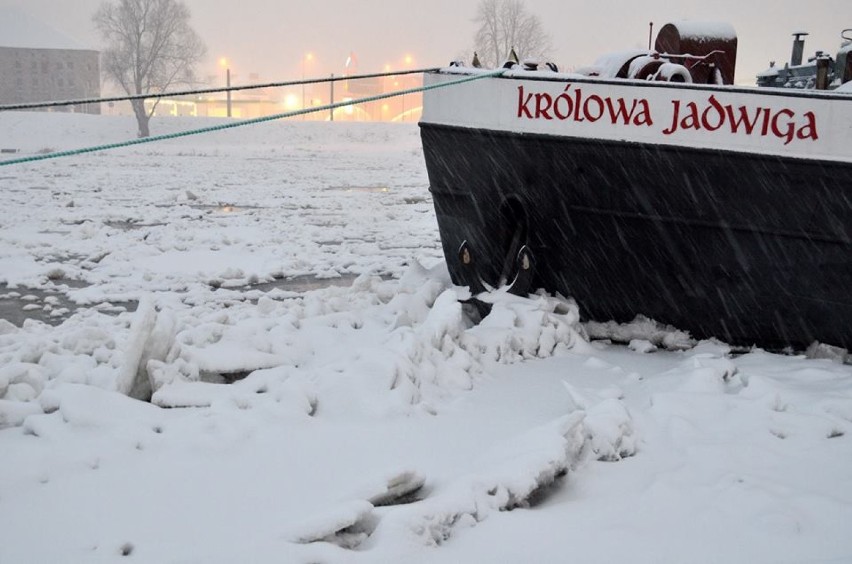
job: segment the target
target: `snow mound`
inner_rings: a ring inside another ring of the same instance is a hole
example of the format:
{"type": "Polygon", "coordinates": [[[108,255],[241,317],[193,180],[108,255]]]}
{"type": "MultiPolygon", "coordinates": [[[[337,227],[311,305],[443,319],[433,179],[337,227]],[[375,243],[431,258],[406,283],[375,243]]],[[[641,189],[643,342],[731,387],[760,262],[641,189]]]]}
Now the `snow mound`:
{"type": "Polygon", "coordinates": [[[382,506],[395,505],[406,501],[423,487],[425,483],[425,478],[415,471],[410,470],[392,475],[386,479],[381,487],[377,488],[378,492],[373,494],[368,497],[368,501],[374,506],[382,506]]]}
{"type": "Polygon", "coordinates": [[[633,341],[645,341],[655,346],[670,350],[685,350],[693,347],[696,343],[687,332],[660,323],[639,314],[634,320],[628,323],[618,323],[613,321],[603,322],[588,321],[583,325],[591,339],[608,339],[614,342],[623,343],[629,343],[633,341]]]}
{"type": "Polygon", "coordinates": [[[477,460],[478,471],[436,488],[433,496],[409,505],[396,507],[381,519],[370,541],[374,546],[385,537],[407,532],[421,543],[434,546],[441,545],[453,536],[455,529],[475,526],[496,513],[535,506],[558,488],[563,480],[589,456],[599,460],[615,461],[635,453],[635,442],[631,417],[619,400],[605,400],[593,406],[588,412],[578,409],[549,423],[508,439],[477,460]]]}
{"type": "Polygon", "coordinates": [[[408,534],[420,543],[435,546],[442,544],[450,538],[456,528],[474,526],[494,513],[529,506],[536,494],[547,488],[564,475],[579,462],[585,441],[582,426],[585,413],[578,411],[511,439],[485,456],[480,462],[483,471],[462,477],[439,489],[432,497],[410,505],[396,507],[382,518],[370,540],[370,547],[380,543],[386,538],[408,534]]]}
{"type": "Polygon", "coordinates": [[[22,329],[0,335],[0,344],[9,360],[0,370],[0,414],[5,425],[17,425],[34,409],[12,406],[9,402],[33,402],[46,389],[68,383],[91,385],[169,408],[233,405],[245,410],[274,402],[295,414],[312,415],[319,409],[337,413],[357,404],[367,412],[407,411],[413,407],[432,413],[444,397],[472,388],[478,375],[491,363],[508,364],[531,358],[544,358],[586,343],[574,303],[545,295],[524,298],[503,294],[493,295],[492,313],[476,326],[466,315],[460,301],[469,297],[468,290],[452,286],[443,265],[428,270],[415,262],[398,282],[362,275],[348,288],[330,288],[274,299],[264,295],[256,303],[240,302],[223,309],[215,304],[179,305],[148,295],[134,312],[111,317],[90,312],[76,315],[55,329],[36,322],[26,323],[22,329]]]}
{"type": "Polygon", "coordinates": [[[374,508],[407,503],[411,495],[420,490],[426,479],[414,471],[409,470],[390,475],[381,486],[368,488],[373,492],[368,498],[349,501],[303,519],[299,523],[290,525],[284,537],[297,544],[328,543],[347,549],[357,548],[374,532],[380,522],[380,516],[374,508]]]}
{"type": "Polygon", "coordinates": [[[632,418],[623,402],[619,399],[612,398],[603,400],[588,411],[584,423],[588,444],[597,460],[614,462],[635,455],[637,450],[636,437],[632,418]]]}
{"type": "Polygon", "coordinates": [[[318,542],[328,542],[349,549],[356,548],[374,531],[376,519],[373,514],[373,505],[366,501],[356,500],[317,515],[308,517],[302,522],[294,526],[285,536],[293,542],[303,544],[318,542]]]}

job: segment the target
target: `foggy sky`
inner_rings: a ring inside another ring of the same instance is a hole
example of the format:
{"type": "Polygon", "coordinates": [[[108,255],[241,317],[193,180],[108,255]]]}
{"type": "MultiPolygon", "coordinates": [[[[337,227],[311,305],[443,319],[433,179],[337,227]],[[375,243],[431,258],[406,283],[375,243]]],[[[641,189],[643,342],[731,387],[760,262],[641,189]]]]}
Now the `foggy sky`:
{"type": "MultiPolygon", "coordinates": [[[[302,59],[309,51],[315,57],[304,66],[307,77],[340,73],[350,51],[357,55],[360,72],[381,71],[385,65],[400,68],[406,55],[412,55],[416,67],[440,66],[471,51],[477,0],[377,0],[301,2],[256,0],[185,0],[192,13],[192,25],[208,46],[208,57],[198,70],[199,76],[222,74],[217,61],[227,56],[236,83],[247,83],[252,72],[265,81],[298,78],[302,72],[302,59]]],[[[817,48],[834,54],[839,46],[841,28],[852,28],[852,0],[647,0],[640,2],[625,0],[526,0],[527,7],[541,18],[553,41],[553,60],[566,69],[590,64],[602,53],[647,46],[649,22],[654,21],[656,30],[668,21],[682,19],[728,21],[736,27],[739,40],[737,73],[738,83],[754,83],[753,77],[774,59],[781,65],[790,58],[792,31],[810,31],[804,52],[811,57],[817,48]]],[[[0,0],[0,7],[16,6],[91,48],[99,49],[102,44],[91,23],[91,16],[103,0],[0,0]]]]}

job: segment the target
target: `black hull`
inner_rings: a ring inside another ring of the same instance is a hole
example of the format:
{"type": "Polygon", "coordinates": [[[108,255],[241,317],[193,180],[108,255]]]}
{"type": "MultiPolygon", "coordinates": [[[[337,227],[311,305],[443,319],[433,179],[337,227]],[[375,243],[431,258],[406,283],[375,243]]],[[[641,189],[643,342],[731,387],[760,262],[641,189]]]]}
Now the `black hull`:
{"type": "Polygon", "coordinates": [[[789,158],[706,149],[504,132],[421,123],[425,158],[445,255],[454,283],[465,283],[457,251],[464,240],[469,243],[484,281],[497,284],[513,232],[520,233],[537,260],[533,286],[576,298],[584,319],[630,321],[639,313],[689,331],[697,338],[716,337],[731,344],[802,348],[816,340],[852,349],[852,164],[789,158]]]}

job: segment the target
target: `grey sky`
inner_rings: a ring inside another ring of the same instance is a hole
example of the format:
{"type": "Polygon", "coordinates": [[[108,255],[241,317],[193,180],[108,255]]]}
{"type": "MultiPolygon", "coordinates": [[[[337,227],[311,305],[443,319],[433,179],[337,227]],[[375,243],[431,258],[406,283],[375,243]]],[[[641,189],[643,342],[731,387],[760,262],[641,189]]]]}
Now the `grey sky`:
{"type": "MultiPolygon", "coordinates": [[[[250,73],[258,73],[263,81],[298,77],[302,73],[301,60],[306,52],[314,53],[314,60],[306,65],[307,76],[340,72],[350,51],[357,54],[361,71],[378,71],[388,64],[396,68],[402,66],[405,55],[410,54],[416,66],[437,66],[471,50],[477,0],[442,0],[396,1],[378,0],[302,2],[255,0],[184,0],[192,12],[192,24],[208,46],[209,56],[198,73],[202,76],[217,74],[220,57],[228,57],[236,82],[248,82],[250,73]]],[[[790,57],[792,31],[810,31],[805,54],[821,48],[833,53],[838,47],[841,28],[852,28],[852,0],[647,0],[640,2],[621,0],[526,0],[529,9],[540,16],[553,39],[554,59],[564,67],[588,65],[601,53],[646,46],[649,21],[655,21],[655,29],[670,20],[689,19],[724,20],[733,24],[739,36],[738,81],[747,83],[773,59],[783,63],[790,57]]],[[[91,16],[102,0],[0,0],[0,7],[17,6],[66,34],[97,49],[101,42],[91,26],[91,16]]]]}

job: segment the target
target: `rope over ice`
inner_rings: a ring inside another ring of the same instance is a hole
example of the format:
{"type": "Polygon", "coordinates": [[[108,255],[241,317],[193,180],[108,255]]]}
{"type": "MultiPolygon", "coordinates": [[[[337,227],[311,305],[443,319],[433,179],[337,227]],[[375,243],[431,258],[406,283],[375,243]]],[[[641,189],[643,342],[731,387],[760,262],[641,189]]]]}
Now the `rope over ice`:
{"type": "Polygon", "coordinates": [[[177,96],[195,95],[248,90],[294,86],[354,80],[406,75],[437,71],[439,68],[426,68],[406,71],[380,73],[309,79],[294,81],[277,82],[218,88],[199,89],[112,97],[36,102],[6,105],[0,105],[0,111],[37,109],[114,102],[165,98],[177,96]]]}
{"type": "MultiPolygon", "coordinates": [[[[365,103],[452,86],[483,79],[500,76],[504,73],[506,69],[500,69],[493,72],[479,74],[445,82],[346,101],[287,112],[207,127],[173,133],[134,139],[116,143],[88,147],[51,153],[0,161],[0,167],[38,161],[78,155],[155,142],[246,126],[318,112],[327,111],[349,106],[365,103]]],[[[0,110],[10,108],[3,106],[0,110]]]]}

